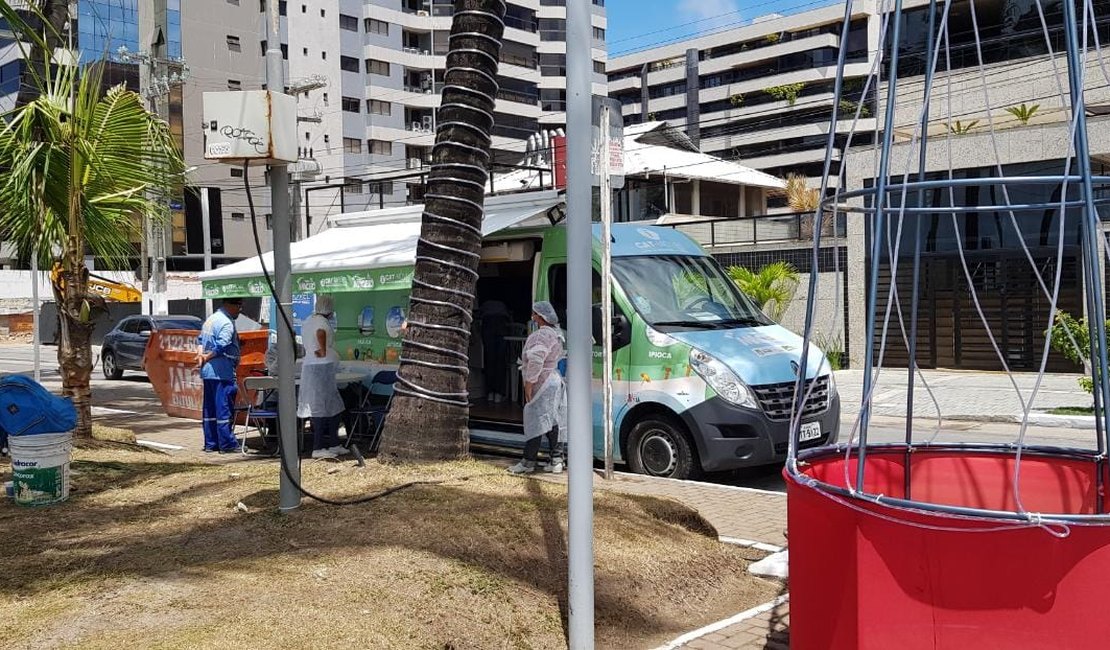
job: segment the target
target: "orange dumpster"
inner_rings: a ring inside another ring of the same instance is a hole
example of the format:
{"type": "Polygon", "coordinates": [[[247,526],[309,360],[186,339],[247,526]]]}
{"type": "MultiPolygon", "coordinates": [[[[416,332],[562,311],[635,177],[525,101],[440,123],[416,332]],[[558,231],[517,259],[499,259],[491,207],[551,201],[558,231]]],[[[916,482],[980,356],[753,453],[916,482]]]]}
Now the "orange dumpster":
{"type": "MultiPolygon", "coordinates": [[[[196,364],[198,332],[186,330],[165,330],[153,332],[148,342],[144,358],[144,367],[167,415],[197,420],[202,419],[203,387],[196,364]]],[[[268,330],[259,330],[240,333],[241,359],[237,374],[240,387],[240,403],[247,405],[254,397],[242,388],[244,378],[264,371],[264,359],[268,341],[268,330]]]]}

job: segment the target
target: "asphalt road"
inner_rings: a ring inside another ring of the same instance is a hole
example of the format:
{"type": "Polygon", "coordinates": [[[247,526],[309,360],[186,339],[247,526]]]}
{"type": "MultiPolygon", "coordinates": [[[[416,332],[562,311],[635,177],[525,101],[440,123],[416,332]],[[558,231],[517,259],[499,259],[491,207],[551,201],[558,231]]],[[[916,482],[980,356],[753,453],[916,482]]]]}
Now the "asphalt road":
{"type": "MultiPolygon", "coordinates": [[[[94,415],[109,415],[115,410],[143,416],[144,423],[153,430],[160,426],[180,426],[183,421],[166,417],[146,377],[139,373],[126,373],[123,380],[111,381],[104,379],[98,364],[93,375],[93,393],[94,415]]],[[[979,442],[1005,444],[1015,442],[1019,426],[1011,424],[966,422],[948,422],[937,433],[935,421],[917,420],[915,424],[914,440],[924,441],[936,434],[936,442],[979,442]]],[[[785,490],[780,467],[765,467],[742,470],[708,477],[710,482],[777,491],[785,490]]],[[[1027,443],[1092,449],[1095,445],[1094,432],[1060,428],[1030,428],[1027,433],[1027,443]]],[[[0,374],[17,373],[31,374],[33,367],[33,352],[30,344],[0,346],[0,374]]],[[[903,418],[875,417],[869,429],[869,440],[879,442],[897,442],[905,439],[905,424],[903,418]]],[[[57,347],[43,346],[42,351],[43,382],[54,391],[60,388],[60,377],[57,370],[57,347]]],[[[843,420],[840,440],[845,442],[854,424],[854,416],[843,420]]]]}

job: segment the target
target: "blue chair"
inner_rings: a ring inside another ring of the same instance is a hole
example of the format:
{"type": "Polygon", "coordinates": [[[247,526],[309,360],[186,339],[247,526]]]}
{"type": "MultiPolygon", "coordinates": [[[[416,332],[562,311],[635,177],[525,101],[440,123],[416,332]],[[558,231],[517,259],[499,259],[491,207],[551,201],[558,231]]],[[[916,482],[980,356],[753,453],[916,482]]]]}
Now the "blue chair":
{"type": "Polygon", "coordinates": [[[239,414],[245,412],[245,418],[241,438],[241,452],[247,453],[246,441],[248,436],[252,431],[257,434],[265,451],[273,442],[273,455],[277,455],[279,448],[277,444],[279,436],[279,415],[277,409],[277,390],[272,377],[259,376],[245,378],[239,394],[245,398],[249,390],[255,390],[255,400],[247,402],[241,401],[236,408],[236,422],[239,414]]]}
{"type": "Polygon", "coordinates": [[[394,394],[394,386],[397,380],[397,375],[395,371],[390,370],[376,372],[360,405],[351,411],[352,421],[352,430],[348,432],[345,446],[349,448],[358,438],[369,438],[370,442],[367,448],[367,453],[373,453],[379,444],[385,417],[389,410],[394,394]]]}

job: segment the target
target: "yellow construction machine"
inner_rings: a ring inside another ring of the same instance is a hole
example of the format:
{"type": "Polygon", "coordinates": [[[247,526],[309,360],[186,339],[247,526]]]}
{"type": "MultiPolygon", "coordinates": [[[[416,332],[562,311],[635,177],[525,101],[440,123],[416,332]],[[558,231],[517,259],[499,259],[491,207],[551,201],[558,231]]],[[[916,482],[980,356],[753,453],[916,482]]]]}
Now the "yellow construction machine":
{"type": "MultiPolygon", "coordinates": [[[[90,274],[88,284],[89,292],[96,295],[109,302],[138,303],[142,301],[142,292],[132,285],[121,282],[117,282],[101,276],[90,274]]],[[[51,272],[51,279],[52,283],[59,286],[63,284],[61,273],[62,268],[60,264],[55,264],[51,272]]]]}

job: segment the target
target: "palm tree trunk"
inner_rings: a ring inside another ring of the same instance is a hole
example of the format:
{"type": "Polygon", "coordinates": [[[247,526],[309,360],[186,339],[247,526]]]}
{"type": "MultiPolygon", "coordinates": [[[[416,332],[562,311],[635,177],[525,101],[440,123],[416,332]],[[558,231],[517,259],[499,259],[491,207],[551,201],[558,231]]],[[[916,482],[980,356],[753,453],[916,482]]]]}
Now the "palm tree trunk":
{"type": "Polygon", "coordinates": [[[92,437],[91,399],[91,376],[93,368],[91,337],[97,317],[105,310],[103,300],[96,296],[87,295],[88,270],[84,265],[82,253],[74,254],[71,249],[65,253],[60,281],[53,283],[53,291],[58,308],[59,326],[58,361],[62,377],[63,395],[71,398],[77,411],[77,427],[73,434],[78,437],[92,437]]]}
{"type": "Polygon", "coordinates": [[[468,350],[479,259],[485,187],[488,178],[490,135],[493,124],[494,99],[498,90],[496,79],[506,6],[502,0],[455,0],[455,11],[432,165],[429,173],[426,204],[418,246],[409,315],[394,398],[383,436],[382,458],[390,460],[444,460],[465,457],[468,453],[468,350]]]}

